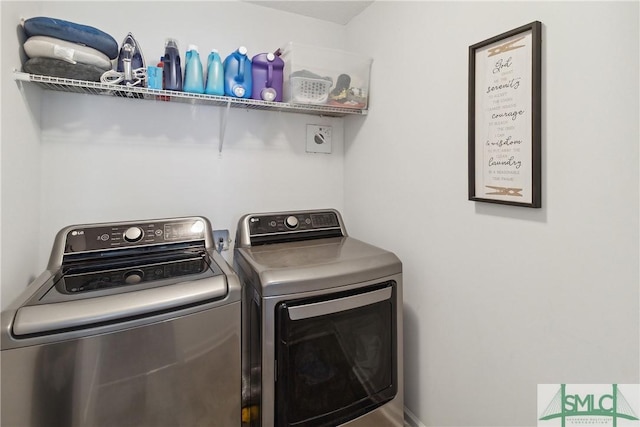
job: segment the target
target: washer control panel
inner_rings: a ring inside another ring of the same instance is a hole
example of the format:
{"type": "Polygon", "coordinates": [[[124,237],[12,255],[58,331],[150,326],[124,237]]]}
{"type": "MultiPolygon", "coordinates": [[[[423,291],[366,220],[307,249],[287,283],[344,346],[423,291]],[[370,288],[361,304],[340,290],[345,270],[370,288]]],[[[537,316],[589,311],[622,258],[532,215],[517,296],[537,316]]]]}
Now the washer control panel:
{"type": "Polygon", "coordinates": [[[340,224],[337,215],[333,212],[328,211],[326,212],[301,212],[259,215],[252,216],[249,220],[250,236],[287,233],[290,232],[300,232],[331,229],[340,229],[340,224]]]}
{"type": "Polygon", "coordinates": [[[67,232],[64,253],[66,254],[124,248],[133,246],[158,245],[156,244],[186,242],[204,239],[206,226],[204,220],[197,218],[163,221],[155,221],[136,223],[119,223],[98,225],[80,226],[74,227],[67,232]]]}

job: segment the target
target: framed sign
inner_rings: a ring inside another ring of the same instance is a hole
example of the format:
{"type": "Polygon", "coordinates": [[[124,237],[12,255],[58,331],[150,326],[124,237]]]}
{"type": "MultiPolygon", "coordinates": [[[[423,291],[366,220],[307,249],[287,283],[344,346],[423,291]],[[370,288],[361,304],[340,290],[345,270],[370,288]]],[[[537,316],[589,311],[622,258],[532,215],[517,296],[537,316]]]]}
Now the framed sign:
{"type": "Polygon", "coordinates": [[[537,208],[541,206],[541,23],[536,21],[478,43],[469,47],[469,91],[468,146],[469,200],[537,208]]]}

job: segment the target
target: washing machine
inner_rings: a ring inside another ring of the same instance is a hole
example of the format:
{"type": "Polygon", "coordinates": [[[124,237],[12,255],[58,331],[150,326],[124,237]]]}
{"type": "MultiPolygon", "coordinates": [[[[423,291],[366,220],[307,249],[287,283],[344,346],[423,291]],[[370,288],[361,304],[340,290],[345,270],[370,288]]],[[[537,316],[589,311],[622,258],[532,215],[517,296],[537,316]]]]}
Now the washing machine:
{"type": "Polygon", "coordinates": [[[335,426],[364,427],[403,426],[402,303],[402,263],[393,253],[348,236],[340,213],[334,209],[246,214],[238,222],[233,264],[243,286],[243,425],[271,427],[298,426],[335,426]]]}
{"type": "Polygon", "coordinates": [[[2,426],[138,426],[239,426],[241,422],[241,287],[237,276],[214,247],[210,222],[204,216],[153,220],[77,225],[64,228],[56,236],[47,268],[1,316],[1,368],[2,426]]]}

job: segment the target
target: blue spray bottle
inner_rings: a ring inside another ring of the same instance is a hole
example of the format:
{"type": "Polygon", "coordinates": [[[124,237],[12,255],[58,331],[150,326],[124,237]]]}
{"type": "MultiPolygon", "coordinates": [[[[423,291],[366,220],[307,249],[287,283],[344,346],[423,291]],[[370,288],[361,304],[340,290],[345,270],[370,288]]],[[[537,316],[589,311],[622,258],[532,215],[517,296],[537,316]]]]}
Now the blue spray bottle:
{"type": "Polygon", "coordinates": [[[189,45],[186,55],[185,69],[185,73],[183,89],[185,92],[196,93],[204,93],[204,84],[202,64],[199,55],[197,46],[193,45],[189,45]]]}
{"type": "Polygon", "coordinates": [[[207,75],[205,91],[206,94],[224,96],[224,71],[222,62],[218,52],[216,49],[212,49],[212,50],[208,57],[207,71],[207,75]]]}

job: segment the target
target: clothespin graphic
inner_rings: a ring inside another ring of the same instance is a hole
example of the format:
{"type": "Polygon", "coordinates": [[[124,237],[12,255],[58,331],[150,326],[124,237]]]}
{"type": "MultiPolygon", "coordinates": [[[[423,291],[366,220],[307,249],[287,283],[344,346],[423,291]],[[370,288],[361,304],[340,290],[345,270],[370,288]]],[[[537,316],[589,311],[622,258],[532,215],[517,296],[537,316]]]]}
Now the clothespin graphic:
{"type": "Polygon", "coordinates": [[[514,46],[514,44],[524,39],[526,37],[524,36],[521,37],[513,40],[503,44],[499,46],[488,49],[489,55],[488,53],[488,57],[494,56],[507,51],[512,50],[523,47],[526,45],[522,45],[514,46]]]}

